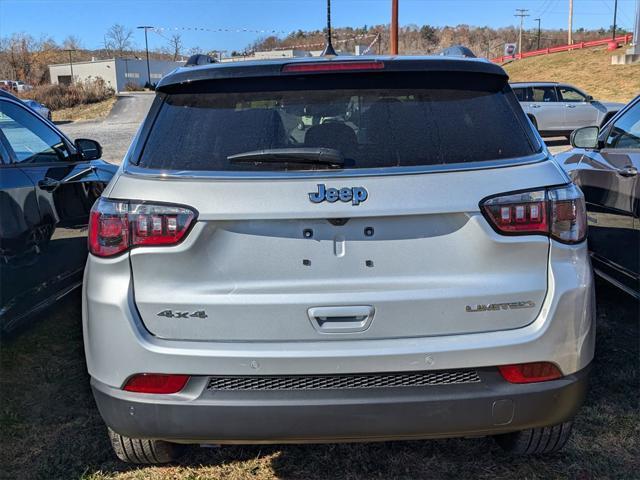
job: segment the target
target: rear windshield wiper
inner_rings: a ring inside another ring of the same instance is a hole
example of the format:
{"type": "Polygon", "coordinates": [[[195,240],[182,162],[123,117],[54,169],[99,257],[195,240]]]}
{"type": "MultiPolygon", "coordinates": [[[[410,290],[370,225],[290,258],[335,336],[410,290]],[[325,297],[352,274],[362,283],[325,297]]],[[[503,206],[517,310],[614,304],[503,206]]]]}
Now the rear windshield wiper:
{"type": "Polygon", "coordinates": [[[254,162],[275,163],[288,163],[313,164],[328,165],[332,167],[339,168],[344,166],[344,158],[341,152],[335,149],[327,148],[279,148],[277,149],[267,149],[244,152],[228,156],[226,159],[233,163],[250,163],[254,162]]]}

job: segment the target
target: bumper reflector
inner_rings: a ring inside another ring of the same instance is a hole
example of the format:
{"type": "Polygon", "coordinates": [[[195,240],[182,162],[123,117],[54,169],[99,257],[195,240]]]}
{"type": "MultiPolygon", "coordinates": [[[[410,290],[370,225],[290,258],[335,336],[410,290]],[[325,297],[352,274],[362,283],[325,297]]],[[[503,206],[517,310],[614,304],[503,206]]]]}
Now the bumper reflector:
{"type": "Polygon", "coordinates": [[[189,379],[189,375],[165,374],[138,374],[130,377],[123,388],[126,391],[141,393],[158,394],[170,394],[179,392],[183,389],[189,379]]]}
{"type": "Polygon", "coordinates": [[[555,364],[548,362],[534,362],[530,363],[498,366],[500,372],[504,379],[511,383],[517,383],[515,384],[542,382],[557,379],[563,376],[560,370],[555,364]]]}

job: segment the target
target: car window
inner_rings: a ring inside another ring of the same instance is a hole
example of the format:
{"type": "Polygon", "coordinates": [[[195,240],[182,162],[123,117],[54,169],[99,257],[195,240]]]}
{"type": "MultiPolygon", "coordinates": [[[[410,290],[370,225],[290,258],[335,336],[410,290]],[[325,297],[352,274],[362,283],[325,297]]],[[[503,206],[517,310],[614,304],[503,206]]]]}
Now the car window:
{"type": "Polygon", "coordinates": [[[528,101],[527,88],[513,88],[514,94],[515,94],[517,99],[521,102],[528,101]]]}
{"type": "Polygon", "coordinates": [[[537,102],[557,102],[557,96],[555,87],[551,86],[547,87],[532,87],[532,101],[537,102]]]}
{"type": "Polygon", "coordinates": [[[622,115],[613,125],[609,133],[605,143],[606,148],[640,149],[640,102],[638,102],[622,115]]]}
{"type": "Polygon", "coordinates": [[[560,96],[562,101],[567,102],[585,102],[586,98],[583,94],[572,88],[568,87],[559,87],[560,96]]]}
{"type": "Polygon", "coordinates": [[[218,93],[221,89],[242,88],[238,82],[212,86],[201,93],[173,93],[166,96],[150,132],[138,164],[146,168],[192,170],[303,170],[328,168],[324,166],[287,162],[236,162],[229,158],[236,154],[268,149],[329,148],[339,150],[345,160],[345,168],[373,168],[446,164],[504,159],[530,155],[539,148],[518,105],[502,77],[489,77],[448,74],[359,75],[343,75],[331,82],[326,76],[305,80],[304,84],[293,78],[264,79],[251,85],[262,90],[218,93]]]}
{"type": "Polygon", "coordinates": [[[21,107],[10,102],[0,101],[0,128],[14,153],[17,161],[23,163],[42,163],[70,161],[70,154],[61,136],[40,120],[32,113],[21,107]]]}

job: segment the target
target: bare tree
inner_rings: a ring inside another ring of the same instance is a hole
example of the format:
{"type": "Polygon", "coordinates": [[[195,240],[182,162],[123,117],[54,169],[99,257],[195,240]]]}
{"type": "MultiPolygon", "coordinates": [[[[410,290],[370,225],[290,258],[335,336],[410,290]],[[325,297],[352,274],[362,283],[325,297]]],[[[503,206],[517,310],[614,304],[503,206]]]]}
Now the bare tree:
{"type": "Polygon", "coordinates": [[[175,33],[168,39],[170,47],[171,52],[173,55],[173,60],[176,61],[180,55],[183,48],[182,38],[180,33],[175,33]]]}
{"type": "Polygon", "coordinates": [[[120,24],[115,24],[106,32],[105,41],[107,50],[111,49],[116,51],[119,55],[123,55],[124,52],[132,49],[133,45],[132,39],[133,35],[133,31],[120,24]]]}
{"type": "Polygon", "coordinates": [[[72,50],[80,50],[83,48],[81,40],[76,36],[72,35],[68,35],[63,41],[62,46],[63,49],[72,50]]]}

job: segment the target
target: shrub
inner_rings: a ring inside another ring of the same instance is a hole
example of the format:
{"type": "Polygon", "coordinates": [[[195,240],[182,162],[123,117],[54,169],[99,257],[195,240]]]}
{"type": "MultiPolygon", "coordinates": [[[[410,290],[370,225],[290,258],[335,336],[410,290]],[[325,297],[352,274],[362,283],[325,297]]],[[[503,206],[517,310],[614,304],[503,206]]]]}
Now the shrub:
{"type": "Polygon", "coordinates": [[[46,106],[53,111],[76,106],[82,104],[89,104],[99,102],[115,95],[114,89],[108,87],[102,78],[78,82],[72,85],[43,85],[34,87],[32,90],[20,93],[19,97],[33,99],[46,106]]]}
{"type": "Polygon", "coordinates": [[[129,92],[138,91],[143,91],[144,89],[143,87],[138,84],[134,82],[127,82],[125,85],[125,91],[129,92]]]}

